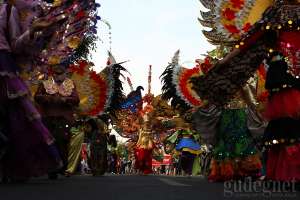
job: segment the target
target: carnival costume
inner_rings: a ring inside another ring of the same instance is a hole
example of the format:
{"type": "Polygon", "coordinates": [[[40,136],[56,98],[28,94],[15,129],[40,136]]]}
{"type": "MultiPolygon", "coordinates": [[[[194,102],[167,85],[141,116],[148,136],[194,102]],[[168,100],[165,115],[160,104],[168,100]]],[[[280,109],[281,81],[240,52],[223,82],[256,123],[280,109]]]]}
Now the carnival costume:
{"type": "Polygon", "coordinates": [[[128,138],[127,146],[129,150],[134,152],[136,161],[134,167],[144,174],[148,174],[152,173],[152,158],[155,160],[162,160],[163,156],[163,152],[158,150],[162,146],[162,142],[166,135],[167,128],[162,125],[163,119],[171,117],[175,115],[175,113],[171,108],[166,101],[162,100],[161,95],[155,97],[151,92],[151,79],[152,75],[151,64],[149,68],[148,85],[148,93],[142,97],[142,91],[144,88],[139,85],[135,91],[129,78],[127,80],[132,91],[127,96],[121,105],[121,109],[117,113],[117,118],[114,129],[123,137],[128,138]],[[146,102],[146,106],[142,105],[146,102]]]}
{"type": "Polygon", "coordinates": [[[20,70],[15,61],[17,53],[23,55],[30,52],[23,48],[35,43],[30,37],[28,26],[26,31],[22,31],[21,27],[19,26],[20,22],[19,10],[15,7],[4,3],[0,5],[0,94],[0,100],[1,110],[5,120],[1,130],[7,137],[9,141],[9,150],[2,162],[4,166],[4,175],[12,180],[25,179],[35,176],[39,176],[43,175],[50,169],[55,169],[59,166],[60,158],[54,145],[54,139],[42,122],[39,114],[30,99],[30,93],[27,87],[18,75],[20,70]]]}
{"type": "Polygon", "coordinates": [[[84,142],[84,138],[85,136],[84,131],[82,125],[79,125],[77,124],[71,128],[70,131],[71,136],[69,145],[68,149],[68,165],[66,171],[66,173],[70,175],[75,173],[77,169],[80,162],[81,155],[82,145],[84,142]]]}
{"type": "MultiPolygon", "coordinates": [[[[246,35],[235,41],[237,49],[229,54],[229,58],[223,63],[217,64],[206,76],[194,79],[194,88],[201,97],[215,104],[222,105],[226,103],[237,91],[239,87],[245,83],[265,59],[268,67],[265,86],[269,93],[268,101],[266,106],[265,117],[269,120],[269,124],[266,129],[264,138],[265,144],[268,148],[267,169],[267,178],[272,180],[285,181],[295,180],[299,181],[300,177],[300,167],[298,158],[300,154],[299,141],[299,91],[298,87],[299,77],[299,28],[300,6],[298,1],[276,1],[274,3],[269,1],[269,8],[265,11],[260,20],[246,31],[246,35]]],[[[211,33],[212,41],[215,37],[215,33],[211,33]]],[[[255,7],[252,9],[259,9],[255,7]]]]}
{"type": "Polygon", "coordinates": [[[107,129],[105,129],[105,124],[102,120],[98,119],[96,120],[92,119],[87,122],[91,125],[92,130],[88,135],[88,136],[90,140],[90,157],[91,169],[93,176],[99,176],[104,175],[107,169],[107,144],[108,140],[107,129]]]}
{"type": "Polygon", "coordinates": [[[144,129],[142,129],[140,130],[138,142],[137,142],[135,150],[136,163],[135,164],[136,169],[137,169],[144,174],[151,174],[152,172],[152,154],[154,147],[151,130],[142,128],[144,129]]]}
{"type": "MultiPolygon", "coordinates": [[[[180,166],[187,175],[197,175],[199,171],[195,171],[200,169],[200,164],[199,157],[198,157],[201,152],[201,147],[197,140],[195,139],[199,139],[198,135],[193,133],[190,129],[181,129],[178,127],[176,128],[180,130],[178,130],[174,133],[166,138],[165,143],[166,146],[168,144],[166,143],[175,144],[175,150],[180,153],[180,166]]],[[[169,150],[168,148],[167,153],[169,153],[170,149],[169,150]]]]}
{"type": "Polygon", "coordinates": [[[200,133],[202,141],[209,146],[215,146],[213,152],[213,159],[211,165],[211,171],[208,179],[215,181],[221,181],[250,176],[254,176],[258,175],[261,168],[261,165],[254,141],[249,130],[255,132],[255,136],[263,133],[264,129],[266,125],[258,117],[253,107],[246,109],[247,105],[243,97],[247,97],[246,99],[253,103],[253,98],[250,84],[246,85],[244,89],[240,88],[239,93],[225,107],[207,106],[201,99],[192,89],[193,85],[189,83],[190,80],[205,75],[213,66],[211,62],[211,58],[207,57],[203,63],[199,63],[194,69],[185,69],[179,66],[178,61],[179,52],[176,52],[170,64],[166,69],[162,76],[164,82],[163,89],[163,97],[167,99],[171,99],[171,102],[175,108],[188,109],[194,108],[191,118],[191,122],[193,129],[200,133]]]}
{"type": "Polygon", "coordinates": [[[53,135],[56,141],[56,144],[59,149],[59,151],[64,163],[62,174],[67,168],[68,162],[68,152],[70,136],[70,130],[75,122],[74,115],[75,109],[79,104],[79,98],[74,84],[72,80],[65,78],[60,84],[56,82],[53,77],[49,77],[49,79],[44,81],[39,87],[35,94],[35,101],[38,103],[44,122],[53,135]]]}

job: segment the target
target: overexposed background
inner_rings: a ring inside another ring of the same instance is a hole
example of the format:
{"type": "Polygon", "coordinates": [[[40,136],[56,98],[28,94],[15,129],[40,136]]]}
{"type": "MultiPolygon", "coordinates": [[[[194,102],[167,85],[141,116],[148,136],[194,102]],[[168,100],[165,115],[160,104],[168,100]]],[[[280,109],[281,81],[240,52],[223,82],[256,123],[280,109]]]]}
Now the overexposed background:
{"type": "MultiPolygon", "coordinates": [[[[161,90],[161,84],[159,77],[170,61],[176,50],[181,49],[180,61],[188,67],[194,67],[194,59],[202,58],[201,54],[205,54],[208,51],[213,49],[213,46],[207,42],[201,31],[203,29],[197,19],[200,15],[200,9],[204,10],[203,6],[200,4],[199,0],[96,0],[102,5],[99,9],[99,14],[103,20],[108,21],[111,26],[112,38],[112,52],[118,62],[129,60],[124,66],[130,71],[131,75],[127,74],[131,78],[134,88],[141,84],[147,90],[148,70],[148,66],[152,64],[152,93],[156,94],[160,94],[161,90]]],[[[97,44],[97,50],[93,55],[93,60],[96,66],[96,70],[99,71],[104,68],[107,60],[107,51],[110,47],[109,30],[108,26],[101,22],[98,23],[98,35],[101,40],[97,44]]],[[[126,93],[130,91],[127,83],[124,85],[126,93]]]]}

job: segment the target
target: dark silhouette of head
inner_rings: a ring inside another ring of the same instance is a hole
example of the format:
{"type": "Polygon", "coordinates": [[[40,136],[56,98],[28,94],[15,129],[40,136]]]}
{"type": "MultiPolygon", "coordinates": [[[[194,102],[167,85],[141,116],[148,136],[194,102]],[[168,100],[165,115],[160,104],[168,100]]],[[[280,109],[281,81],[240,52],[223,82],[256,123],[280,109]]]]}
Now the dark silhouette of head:
{"type": "Polygon", "coordinates": [[[136,89],[136,91],[140,91],[143,90],[144,92],[144,88],[142,86],[138,86],[136,89]]]}

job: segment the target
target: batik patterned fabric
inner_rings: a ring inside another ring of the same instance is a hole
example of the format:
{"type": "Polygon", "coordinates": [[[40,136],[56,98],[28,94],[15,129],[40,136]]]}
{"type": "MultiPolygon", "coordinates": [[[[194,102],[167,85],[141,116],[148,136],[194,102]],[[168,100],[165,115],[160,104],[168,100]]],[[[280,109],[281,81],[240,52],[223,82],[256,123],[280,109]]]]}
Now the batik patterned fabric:
{"type": "Polygon", "coordinates": [[[72,127],[70,131],[71,132],[71,136],[70,141],[68,155],[68,164],[66,172],[70,174],[73,174],[76,170],[78,166],[80,160],[81,150],[82,145],[84,141],[84,132],[81,127],[72,127]]]}

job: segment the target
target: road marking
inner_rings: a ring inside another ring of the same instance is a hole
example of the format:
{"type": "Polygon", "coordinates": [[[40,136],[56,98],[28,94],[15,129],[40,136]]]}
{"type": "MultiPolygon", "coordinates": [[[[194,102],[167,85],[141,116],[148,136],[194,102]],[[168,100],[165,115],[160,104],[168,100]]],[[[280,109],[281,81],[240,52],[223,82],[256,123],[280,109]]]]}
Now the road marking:
{"type": "Polygon", "coordinates": [[[169,185],[174,186],[188,187],[192,185],[183,184],[170,179],[160,178],[159,179],[159,180],[169,185]]]}

